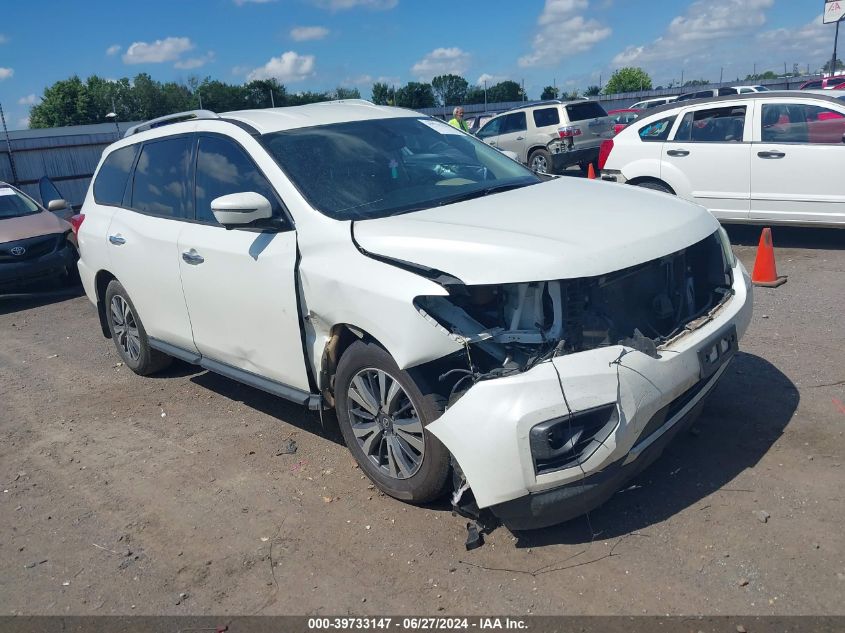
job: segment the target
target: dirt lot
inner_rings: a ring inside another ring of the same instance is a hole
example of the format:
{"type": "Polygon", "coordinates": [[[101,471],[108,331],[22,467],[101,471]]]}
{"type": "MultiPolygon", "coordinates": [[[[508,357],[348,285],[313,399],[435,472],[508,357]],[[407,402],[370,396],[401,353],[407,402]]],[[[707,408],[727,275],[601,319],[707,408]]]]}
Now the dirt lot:
{"type": "MultiPolygon", "coordinates": [[[[843,486],[845,479],[845,333],[845,232],[774,230],[779,268],[791,281],[777,290],[756,289],[754,320],[739,355],[711,398],[693,432],[679,437],[658,462],[589,518],[551,529],[515,535],[499,527],[480,550],[464,551],[465,525],[444,506],[414,508],[378,494],[356,468],[330,419],[322,430],[319,417],[260,392],[180,363],[159,378],[139,378],[119,364],[111,342],[102,338],[93,309],[82,296],[0,300],[0,614],[38,614],[387,614],[528,614],[845,614],[845,556],[843,486]],[[288,437],[299,445],[296,454],[277,454],[288,437]]],[[[750,269],[758,230],[733,229],[737,252],[750,269]]]]}

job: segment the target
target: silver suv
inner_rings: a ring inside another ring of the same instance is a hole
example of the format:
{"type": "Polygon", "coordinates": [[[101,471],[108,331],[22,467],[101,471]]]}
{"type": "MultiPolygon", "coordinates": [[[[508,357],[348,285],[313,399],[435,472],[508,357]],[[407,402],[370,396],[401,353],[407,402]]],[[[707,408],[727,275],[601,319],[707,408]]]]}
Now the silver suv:
{"type": "Polygon", "coordinates": [[[601,142],[613,136],[613,121],[599,103],[592,101],[563,101],[555,100],[535,104],[508,111],[493,118],[480,129],[476,136],[488,144],[502,150],[515,152],[521,161],[538,173],[560,173],[567,168],[577,164],[586,172],[590,163],[596,163],[601,142]]]}

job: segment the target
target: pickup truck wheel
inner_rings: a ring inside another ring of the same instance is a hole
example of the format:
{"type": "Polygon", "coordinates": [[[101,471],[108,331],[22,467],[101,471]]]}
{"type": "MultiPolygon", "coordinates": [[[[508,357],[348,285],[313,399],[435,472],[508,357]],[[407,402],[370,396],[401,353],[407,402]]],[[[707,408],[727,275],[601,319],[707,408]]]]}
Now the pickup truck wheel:
{"type": "Polygon", "coordinates": [[[536,149],[530,153],[528,164],[531,170],[540,173],[551,173],[552,167],[552,160],[550,152],[545,149],[536,149]]]}
{"type": "Polygon", "coordinates": [[[668,186],[662,183],[654,181],[644,181],[636,184],[636,186],[673,195],[675,195],[675,192],[671,190],[668,186]]]}
{"type": "Polygon", "coordinates": [[[148,337],[136,309],[124,287],[116,280],[112,280],[107,287],[105,295],[106,315],[112,339],[122,360],[134,373],[144,376],[153,374],[165,368],[171,364],[173,358],[149,346],[148,337]]]}
{"type": "Polygon", "coordinates": [[[346,443],[361,468],[379,489],[395,498],[415,503],[426,503],[441,497],[450,472],[449,451],[424,427],[441,415],[444,409],[444,400],[435,394],[423,394],[408,373],[400,370],[390,355],[376,344],[357,341],[346,350],[339,362],[335,382],[336,410],[340,428],[346,443]]]}

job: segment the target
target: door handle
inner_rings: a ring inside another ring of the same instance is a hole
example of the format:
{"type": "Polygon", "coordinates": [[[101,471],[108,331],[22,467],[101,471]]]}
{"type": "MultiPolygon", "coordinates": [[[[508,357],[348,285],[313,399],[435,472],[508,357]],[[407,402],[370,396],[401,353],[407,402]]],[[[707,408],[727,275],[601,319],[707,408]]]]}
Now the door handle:
{"type": "Polygon", "coordinates": [[[121,245],[125,244],[126,240],[121,236],[118,234],[116,235],[110,235],[108,239],[111,244],[116,245],[121,245]]]}
{"type": "Polygon", "coordinates": [[[489,141],[488,144],[491,146],[495,146],[496,144],[497,143],[493,141],[489,141]]]}
{"type": "Polygon", "coordinates": [[[516,140],[524,140],[525,137],[519,136],[521,137],[517,137],[516,140]]]}
{"type": "Polygon", "coordinates": [[[191,249],[188,251],[184,251],[182,254],[182,259],[187,263],[192,265],[196,265],[200,264],[204,262],[204,258],[195,251],[195,249],[191,249]]]}
{"type": "Polygon", "coordinates": [[[765,159],[780,159],[785,157],[787,155],[783,152],[777,151],[762,151],[758,153],[758,157],[765,159]]]}
{"type": "Polygon", "coordinates": [[[690,152],[686,150],[669,150],[668,149],[667,154],[672,157],[684,157],[689,156],[690,152]]]}

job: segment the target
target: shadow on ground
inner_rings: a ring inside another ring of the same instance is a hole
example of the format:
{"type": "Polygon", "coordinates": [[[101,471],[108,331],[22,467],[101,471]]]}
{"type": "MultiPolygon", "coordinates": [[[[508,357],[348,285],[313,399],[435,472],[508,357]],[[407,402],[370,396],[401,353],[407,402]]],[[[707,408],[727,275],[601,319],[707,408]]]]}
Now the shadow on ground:
{"type": "Polygon", "coordinates": [[[697,504],[710,495],[721,490],[730,495],[754,494],[731,486],[731,482],[743,471],[756,465],[783,433],[799,403],[799,393],[794,384],[776,367],[758,356],[740,352],[706,403],[702,415],[689,432],[679,434],[659,459],[607,502],[584,517],[547,529],[516,533],[518,547],[536,547],[554,544],[588,544],[593,538],[606,539],[624,536],[643,530],[697,504]]]}
{"type": "MultiPolygon", "coordinates": [[[[773,243],[775,248],[829,249],[845,249],[845,230],[841,229],[786,226],[772,226],[773,243]]],[[[732,244],[736,245],[757,246],[759,242],[763,226],[726,224],[724,226],[728,233],[732,244]]]]}
{"type": "Polygon", "coordinates": [[[64,287],[57,287],[57,285],[44,285],[8,292],[0,293],[0,315],[3,315],[44,306],[78,297],[83,294],[82,286],[64,287]]]}
{"type": "Polygon", "coordinates": [[[345,446],[333,411],[324,411],[322,423],[319,412],[309,411],[305,406],[299,405],[222,376],[185,364],[199,372],[191,378],[192,382],[232,400],[237,401],[288,424],[338,444],[345,446]]]}

